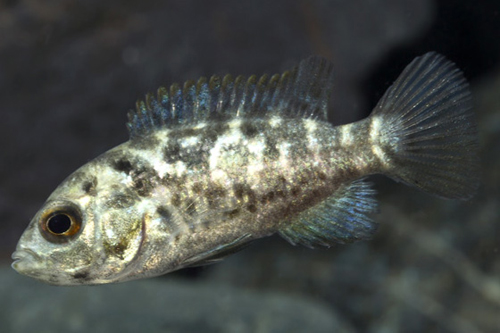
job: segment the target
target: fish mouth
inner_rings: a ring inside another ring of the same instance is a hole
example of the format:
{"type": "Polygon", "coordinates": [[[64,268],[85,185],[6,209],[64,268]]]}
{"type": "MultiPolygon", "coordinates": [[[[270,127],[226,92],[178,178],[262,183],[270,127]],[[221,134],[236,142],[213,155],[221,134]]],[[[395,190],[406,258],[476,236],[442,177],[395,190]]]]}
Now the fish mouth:
{"type": "Polygon", "coordinates": [[[40,258],[35,252],[29,249],[23,249],[21,250],[17,250],[13,253],[11,257],[14,261],[11,265],[13,269],[14,269],[19,272],[25,271],[27,267],[32,267],[34,262],[38,261],[40,258]]]}
{"type": "Polygon", "coordinates": [[[15,251],[11,256],[13,260],[11,267],[18,273],[35,279],[49,284],[58,285],[70,285],[66,279],[66,276],[59,272],[51,266],[47,266],[47,262],[52,263],[51,261],[36,253],[32,249],[23,248],[15,251]]]}

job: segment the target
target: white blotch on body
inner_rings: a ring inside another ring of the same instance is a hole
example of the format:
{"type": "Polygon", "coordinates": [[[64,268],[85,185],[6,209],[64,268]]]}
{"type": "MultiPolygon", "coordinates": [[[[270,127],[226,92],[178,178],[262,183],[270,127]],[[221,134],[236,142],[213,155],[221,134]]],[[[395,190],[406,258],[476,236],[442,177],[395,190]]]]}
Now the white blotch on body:
{"type": "Polygon", "coordinates": [[[370,142],[371,142],[372,152],[378,159],[382,164],[386,165],[387,163],[386,157],[384,152],[381,146],[380,145],[380,130],[382,125],[382,121],[379,117],[375,116],[374,116],[371,121],[369,132],[370,142]]]}
{"type": "Polygon", "coordinates": [[[175,172],[177,177],[181,177],[187,170],[186,165],[185,163],[181,161],[177,161],[175,164],[175,172]]]}
{"type": "Polygon", "coordinates": [[[279,162],[282,167],[287,168],[289,165],[290,156],[289,155],[289,149],[291,145],[290,143],[286,142],[281,142],[280,144],[279,142],[278,149],[280,154],[279,158],[279,162]]]}
{"type": "Polygon", "coordinates": [[[201,129],[205,127],[206,125],[206,123],[202,122],[197,124],[192,128],[197,129],[201,129]]]}
{"type": "MultiPolygon", "coordinates": [[[[176,165],[167,163],[164,161],[162,148],[168,140],[166,139],[165,135],[157,135],[157,138],[162,142],[156,149],[146,150],[131,149],[134,155],[135,155],[141,159],[147,161],[152,167],[160,178],[164,178],[168,174],[177,174],[177,169],[176,165]]],[[[132,181],[130,178],[130,182],[132,181]]]]}
{"type": "Polygon", "coordinates": [[[340,141],[341,139],[341,144],[346,147],[352,145],[353,143],[353,136],[350,130],[351,128],[351,126],[342,126],[344,127],[340,127],[341,136],[340,141]]]}
{"type": "Polygon", "coordinates": [[[156,211],[157,205],[155,204],[155,200],[152,200],[148,198],[145,198],[136,204],[136,209],[140,216],[142,216],[147,213],[151,214],[156,211]]]}
{"type": "Polygon", "coordinates": [[[247,168],[247,172],[249,176],[253,179],[256,174],[264,168],[264,163],[263,159],[265,147],[265,143],[263,138],[258,137],[253,139],[249,140],[247,146],[249,153],[253,155],[249,160],[249,164],[247,168]]]}
{"type": "Polygon", "coordinates": [[[194,146],[198,144],[199,142],[199,137],[197,136],[192,136],[190,137],[184,138],[181,142],[181,147],[185,148],[190,146],[194,146]]]}
{"type": "Polygon", "coordinates": [[[210,150],[209,167],[211,171],[215,170],[219,167],[219,163],[222,155],[225,150],[231,146],[239,144],[243,139],[243,135],[240,130],[241,120],[237,119],[229,122],[229,130],[223,135],[219,136],[212,149],[210,150]]]}
{"type": "Polygon", "coordinates": [[[278,127],[281,123],[282,119],[281,118],[277,116],[274,116],[269,119],[269,125],[273,128],[274,128],[278,127]]]}
{"type": "Polygon", "coordinates": [[[315,154],[318,153],[319,149],[318,140],[316,135],[317,127],[317,122],[311,119],[305,119],[304,122],[304,126],[307,132],[307,147],[310,151],[310,152],[315,154]]]}
{"type": "Polygon", "coordinates": [[[104,228],[104,230],[108,239],[114,239],[116,236],[112,228],[104,228]]]}

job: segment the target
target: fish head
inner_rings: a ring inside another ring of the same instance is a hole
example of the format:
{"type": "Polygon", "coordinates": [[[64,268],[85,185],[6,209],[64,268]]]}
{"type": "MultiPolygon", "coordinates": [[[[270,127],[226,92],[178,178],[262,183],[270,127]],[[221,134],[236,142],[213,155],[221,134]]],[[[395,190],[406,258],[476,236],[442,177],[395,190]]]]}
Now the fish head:
{"type": "Polygon", "coordinates": [[[127,273],[143,242],[143,222],[134,205],[124,204],[122,195],[122,204],[117,204],[116,188],[106,184],[121,184],[113,179],[109,182],[98,185],[99,174],[103,171],[97,166],[91,164],[83,167],[67,178],[51,195],[46,202],[33,218],[19,240],[16,250],[12,255],[13,260],[12,267],[19,273],[53,285],[67,285],[100,284],[121,281],[127,273]],[[110,201],[114,201],[114,206],[107,206],[110,201]]]}

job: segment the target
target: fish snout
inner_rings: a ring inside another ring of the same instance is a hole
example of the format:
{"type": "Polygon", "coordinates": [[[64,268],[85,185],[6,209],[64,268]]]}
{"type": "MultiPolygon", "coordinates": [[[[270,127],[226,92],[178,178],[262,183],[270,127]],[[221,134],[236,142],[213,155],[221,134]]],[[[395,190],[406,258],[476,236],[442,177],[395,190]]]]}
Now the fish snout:
{"type": "Polygon", "coordinates": [[[40,258],[35,252],[29,249],[19,249],[14,252],[11,257],[14,261],[11,266],[14,269],[20,273],[24,272],[28,269],[33,268],[34,265],[40,258]]]}

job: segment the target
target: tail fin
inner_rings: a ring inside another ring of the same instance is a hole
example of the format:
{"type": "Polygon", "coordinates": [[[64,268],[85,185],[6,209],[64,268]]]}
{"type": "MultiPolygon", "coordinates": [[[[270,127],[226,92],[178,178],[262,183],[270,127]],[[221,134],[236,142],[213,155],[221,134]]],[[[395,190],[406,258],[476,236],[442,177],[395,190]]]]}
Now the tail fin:
{"type": "Polygon", "coordinates": [[[389,176],[426,191],[442,197],[458,199],[468,199],[474,194],[478,184],[478,155],[477,132],[473,113],[471,109],[471,96],[467,82],[458,68],[439,54],[431,52],[413,60],[384,95],[372,113],[373,118],[380,120],[379,137],[381,147],[387,156],[390,167],[389,176]]]}

